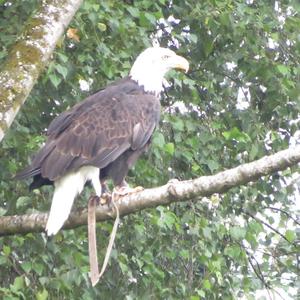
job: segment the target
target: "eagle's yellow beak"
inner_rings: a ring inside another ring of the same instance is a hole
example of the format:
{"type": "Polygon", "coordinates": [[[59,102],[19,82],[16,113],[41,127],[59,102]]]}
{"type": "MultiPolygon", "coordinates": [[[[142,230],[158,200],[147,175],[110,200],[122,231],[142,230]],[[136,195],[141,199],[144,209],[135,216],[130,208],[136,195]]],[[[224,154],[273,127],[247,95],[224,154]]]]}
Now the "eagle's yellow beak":
{"type": "Polygon", "coordinates": [[[177,55],[174,58],[173,56],[172,62],[173,68],[178,69],[184,70],[186,74],[188,72],[189,68],[189,63],[184,57],[177,55]]]}

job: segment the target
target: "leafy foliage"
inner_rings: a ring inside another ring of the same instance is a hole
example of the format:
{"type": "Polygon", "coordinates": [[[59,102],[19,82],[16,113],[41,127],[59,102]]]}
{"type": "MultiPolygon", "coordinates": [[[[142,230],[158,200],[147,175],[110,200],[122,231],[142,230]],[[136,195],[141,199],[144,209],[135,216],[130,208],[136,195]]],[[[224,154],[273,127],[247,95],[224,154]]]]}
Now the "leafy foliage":
{"type": "MultiPolygon", "coordinates": [[[[167,182],[171,178],[187,179],[215,173],[261,157],[288,147],[299,140],[300,82],[299,5],[297,1],[262,1],[225,0],[187,1],[106,1],[86,0],[76,15],[69,29],[60,42],[46,71],[40,79],[0,147],[0,215],[28,213],[35,210],[48,210],[51,196],[51,187],[29,194],[26,183],[11,181],[12,175],[28,163],[28,159],[40,146],[44,139],[42,135],[54,116],[110,82],[127,74],[134,59],[141,50],[151,45],[151,40],[158,40],[162,46],[174,48],[190,61],[191,71],[186,75],[174,73],[170,77],[171,87],[162,99],[163,113],[161,124],[154,136],[151,150],[137,164],[128,176],[131,185],[157,186],[167,182]],[[79,88],[83,81],[90,91],[79,88]]],[[[293,180],[299,168],[262,178],[255,183],[232,190],[223,195],[215,195],[210,199],[197,199],[188,203],[177,203],[168,207],[160,207],[125,217],[119,230],[110,265],[102,280],[94,289],[90,286],[88,275],[87,233],[85,227],[62,232],[48,241],[44,234],[28,234],[24,236],[4,237],[0,239],[0,294],[2,299],[25,299],[35,297],[39,300],[48,299],[137,299],[234,299],[243,295],[254,300],[256,290],[280,287],[293,295],[297,271],[297,252],[299,253],[299,230],[295,229],[297,225],[295,205],[299,192],[293,180]]],[[[10,47],[22,31],[26,18],[37,10],[38,0],[0,1],[0,59],[4,60],[10,47]]],[[[112,224],[108,222],[98,225],[99,253],[103,255],[112,224]]],[[[85,206],[89,191],[76,204],[85,206]]]]}

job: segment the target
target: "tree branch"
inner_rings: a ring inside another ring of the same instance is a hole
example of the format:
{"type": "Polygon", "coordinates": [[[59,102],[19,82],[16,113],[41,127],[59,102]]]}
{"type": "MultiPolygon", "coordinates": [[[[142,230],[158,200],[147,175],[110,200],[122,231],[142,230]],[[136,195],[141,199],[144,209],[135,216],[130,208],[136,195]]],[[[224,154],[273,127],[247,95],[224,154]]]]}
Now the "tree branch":
{"type": "Polygon", "coordinates": [[[269,209],[274,211],[283,213],[284,214],[289,218],[296,224],[300,226],[300,222],[290,214],[284,210],[279,208],[268,206],[262,207],[265,209],[269,209]]]}
{"type": "Polygon", "coordinates": [[[247,258],[249,263],[257,278],[261,281],[267,292],[270,300],[271,299],[272,299],[270,292],[271,288],[269,284],[267,283],[263,274],[260,268],[259,264],[253,255],[252,255],[245,249],[244,249],[247,255],[247,258]],[[256,269],[253,263],[252,259],[255,260],[256,264],[256,269]]]}
{"type": "MultiPolygon", "coordinates": [[[[300,144],[298,146],[284,150],[272,155],[264,157],[256,161],[238,166],[238,167],[224,171],[212,176],[205,176],[192,180],[182,181],[172,180],[164,186],[145,190],[135,194],[125,196],[118,201],[118,207],[121,215],[126,215],[148,208],[155,207],[159,205],[167,205],[173,202],[184,201],[192,199],[211,195],[215,193],[223,193],[232,188],[256,180],[262,176],[271,174],[295,165],[300,162],[300,144]]],[[[48,214],[46,213],[33,213],[35,214],[8,216],[0,217],[0,236],[33,232],[40,232],[44,230],[48,214]]],[[[64,227],[66,229],[78,227],[87,223],[87,209],[83,209],[72,212],[64,227]]],[[[113,217],[110,206],[105,205],[97,207],[97,221],[102,221],[110,219],[113,217]]]]}
{"type": "Polygon", "coordinates": [[[260,223],[267,227],[271,230],[277,234],[288,243],[294,245],[294,243],[289,241],[286,237],[275,228],[266,222],[255,216],[248,212],[244,210],[243,209],[244,214],[250,217],[260,223]]]}
{"type": "Polygon", "coordinates": [[[4,64],[1,68],[0,77],[0,143],[3,138],[7,129],[9,128],[23,103],[24,103],[39,75],[49,60],[57,42],[70,22],[83,0],[50,0],[48,1],[43,1],[38,12],[33,17],[29,19],[22,34],[16,43],[12,48],[4,64]]]}

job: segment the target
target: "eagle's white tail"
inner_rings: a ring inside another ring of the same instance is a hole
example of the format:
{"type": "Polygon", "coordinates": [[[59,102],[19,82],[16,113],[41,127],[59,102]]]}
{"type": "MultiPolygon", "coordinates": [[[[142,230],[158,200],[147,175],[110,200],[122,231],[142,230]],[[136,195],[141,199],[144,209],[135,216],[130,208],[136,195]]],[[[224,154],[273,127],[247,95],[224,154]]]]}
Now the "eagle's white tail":
{"type": "Polygon", "coordinates": [[[85,166],[80,169],[76,172],[65,175],[56,181],[55,182],[55,189],[48,219],[46,227],[46,231],[48,236],[57,234],[56,233],[60,230],[64,223],[67,219],[70,213],[75,197],[80,194],[87,180],[91,180],[94,187],[98,196],[101,196],[101,187],[99,179],[99,169],[95,167],[89,166],[85,166]]]}

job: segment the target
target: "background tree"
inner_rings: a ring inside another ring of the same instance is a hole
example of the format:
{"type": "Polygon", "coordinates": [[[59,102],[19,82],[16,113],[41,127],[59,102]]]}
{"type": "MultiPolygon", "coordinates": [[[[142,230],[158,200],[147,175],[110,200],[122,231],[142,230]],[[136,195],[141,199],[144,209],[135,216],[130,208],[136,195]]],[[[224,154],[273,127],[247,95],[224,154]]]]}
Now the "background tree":
{"type": "MultiPolygon", "coordinates": [[[[177,74],[171,83],[173,87],[162,100],[163,114],[159,130],[155,134],[150,152],[140,160],[129,176],[129,183],[147,187],[160,186],[172,178],[188,179],[211,174],[248,162],[289,147],[299,141],[300,100],[299,70],[300,48],[298,30],[300,26],[299,5],[297,1],[211,1],[106,1],[86,0],[76,14],[67,32],[57,46],[51,62],[31,93],[26,103],[0,146],[0,193],[0,215],[20,214],[36,211],[48,211],[52,189],[46,187],[29,195],[26,183],[11,181],[11,176],[28,163],[28,159],[40,146],[44,139],[42,135],[54,116],[110,82],[127,74],[135,57],[156,38],[162,46],[176,48],[192,63],[189,75],[177,74]]],[[[299,197],[299,167],[295,166],[285,171],[263,177],[256,182],[210,198],[146,210],[123,218],[118,234],[110,265],[102,281],[93,290],[89,284],[86,227],[61,232],[48,242],[43,234],[18,235],[0,238],[0,296],[9,299],[32,298],[33,294],[38,299],[93,299],[101,297],[105,299],[232,299],[245,295],[251,299],[259,289],[268,289],[272,298],[272,290],[280,287],[286,290],[294,297],[299,256],[299,238],[296,201],[299,197]]],[[[39,1],[32,0],[13,2],[1,0],[0,5],[0,58],[2,62],[22,31],[26,19],[38,9],[39,1]]],[[[108,222],[98,225],[99,250],[102,255],[112,224],[108,222]]],[[[75,204],[85,207],[89,190],[75,204]]]]}

